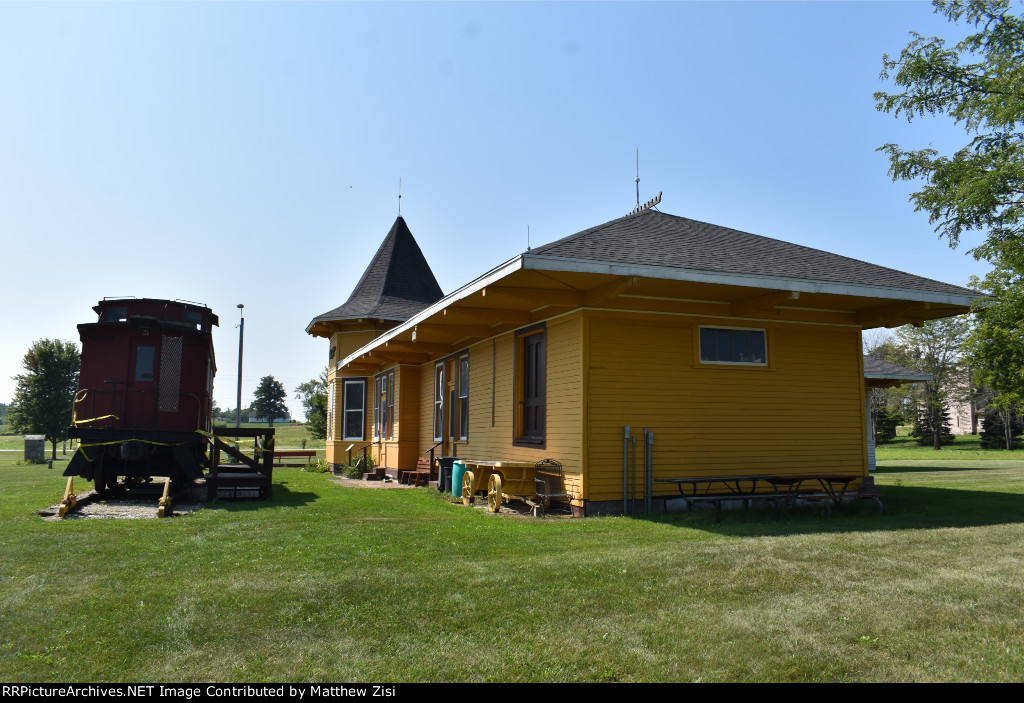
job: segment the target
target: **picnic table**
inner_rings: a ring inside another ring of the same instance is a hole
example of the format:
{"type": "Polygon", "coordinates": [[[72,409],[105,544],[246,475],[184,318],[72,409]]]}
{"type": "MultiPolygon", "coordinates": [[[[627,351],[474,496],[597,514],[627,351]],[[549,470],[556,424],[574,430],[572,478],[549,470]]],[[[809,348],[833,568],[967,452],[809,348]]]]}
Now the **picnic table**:
{"type": "Polygon", "coordinates": [[[742,500],[744,509],[748,509],[750,499],[772,500],[777,515],[780,502],[787,508],[792,507],[798,499],[824,502],[830,515],[832,506],[838,508],[845,498],[873,499],[882,510],[881,497],[876,493],[861,493],[851,490],[851,485],[863,477],[839,474],[804,474],[800,475],[736,475],[666,478],[656,478],[655,482],[672,484],[676,485],[689,510],[695,502],[714,502],[716,509],[716,520],[721,521],[721,502],[727,500],[742,500]]]}

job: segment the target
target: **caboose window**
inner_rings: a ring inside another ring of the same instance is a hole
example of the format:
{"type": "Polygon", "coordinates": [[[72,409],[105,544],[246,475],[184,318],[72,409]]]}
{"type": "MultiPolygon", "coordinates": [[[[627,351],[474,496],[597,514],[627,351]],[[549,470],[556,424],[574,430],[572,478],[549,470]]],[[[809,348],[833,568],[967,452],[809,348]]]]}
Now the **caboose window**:
{"type": "Polygon", "coordinates": [[[200,329],[202,322],[202,314],[200,311],[192,310],[184,310],[183,321],[186,323],[195,324],[196,329],[200,329]]]}
{"type": "Polygon", "coordinates": [[[136,362],[135,381],[153,382],[154,378],[155,346],[137,346],[136,362]]]}
{"type": "Polygon", "coordinates": [[[127,307],[123,306],[107,308],[105,320],[107,322],[122,322],[127,320],[127,307]]]}

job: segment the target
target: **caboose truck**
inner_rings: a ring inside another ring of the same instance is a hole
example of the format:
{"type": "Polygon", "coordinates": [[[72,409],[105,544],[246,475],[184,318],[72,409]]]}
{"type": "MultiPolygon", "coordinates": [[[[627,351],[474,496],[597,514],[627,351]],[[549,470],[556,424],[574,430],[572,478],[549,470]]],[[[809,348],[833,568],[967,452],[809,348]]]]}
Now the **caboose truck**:
{"type": "Polygon", "coordinates": [[[101,495],[121,488],[117,477],[126,477],[126,483],[155,476],[167,477],[178,487],[203,477],[203,467],[210,465],[206,452],[212,417],[211,393],[216,369],[211,327],[218,324],[218,318],[204,305],[177,300],[120,298],[105,299],[93,308],[99,316],[96,322],[78,325],[82,346],[80,385],[75,400],[70,438],[79,438],[81,445],[63,474],[94,481],[96,491],[101,495]]]}

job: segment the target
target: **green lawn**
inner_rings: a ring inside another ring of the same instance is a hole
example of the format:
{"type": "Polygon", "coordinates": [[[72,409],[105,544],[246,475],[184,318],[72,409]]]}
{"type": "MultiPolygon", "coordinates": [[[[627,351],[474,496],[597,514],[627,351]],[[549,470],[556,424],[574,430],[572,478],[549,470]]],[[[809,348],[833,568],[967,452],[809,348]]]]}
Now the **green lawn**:
{"type": "Polygon", "coordinates": [[[0,455],[0,623],[0,678],[6,681],[274,681],[278,680],[591,681],[1020,681],[1024,676],[1024,462],[915,462],[880,467],[876,478],[886,500],[884,516],[871,505],[827,519],[814,507],[775,520],[770,512],[730,513],[717,525],[711,513],[656,518],[510,519],[448,503],[431,490],[380,490],[335,486],[326,475],[278,469],[273,502],[214,503],[199,513],[162,521],[43,521],[33,511],[57,500],[63,488],[59,467],[14,466],[14,456],[0,455]]]}
{"type": "MultiPolygon", "coordinates": [[[[286,425],[275,425],[275,444],[278,449],[291,448],[300,448],[304,438],[307,443],[306,448],[325,451],[325,444],[323,439],[316,440],[311,437],[306,426],[302,424],[290,424],[286,425]]],[[[11,449],[21,450],[24,446],[23,435],[13,433],[8,425],[0,425],[0,450],[11,449]]],[[[266,423],[242,423],[242,427],[266,427],[266,423]]],[[[47,455],[49,458],[51,449],[47,443],[47,455]]],[[[59,456],[61,450],[61,444],[58,443],[57,451],[59,456]]],[[[233,423],[228,426],[233,427],[233,423]]]]}
{"type": "Polygon", "coordinates": [[[901,427],[899,435],[894,441],[876,446],[876,456],[878,461],[924,460],[931,461],[981,461],[986,462],[1003,459],[1024,461],[1024,450],[981,449],[981,437],[977,435],[956,435],[953,443],[945,445],[937,451],[930,446],[919,446],[915,439],[908,436],[909,427],[901,427]]]}

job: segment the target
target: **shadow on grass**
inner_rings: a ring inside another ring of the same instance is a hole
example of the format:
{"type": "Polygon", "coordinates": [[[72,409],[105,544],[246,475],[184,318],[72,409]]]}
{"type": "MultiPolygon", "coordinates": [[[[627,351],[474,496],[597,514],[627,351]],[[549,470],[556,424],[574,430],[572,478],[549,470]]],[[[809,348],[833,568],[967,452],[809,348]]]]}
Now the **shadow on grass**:
{"type": "MultiPolygon", "coordinates": [[[[974,464],[970,466],[950,466],[943,463],[935,463],[923,465],[898,465],[878,466],[871,474],[875,476],[890,474],[934,472],[941,472],[1006,471],[1008,467],[997,465],[974,464]]],[[[959,465],[960,461],[955,460],[951,462],[959,465]]]]}
{"type": "Polygon", "coordinates": [[[772,508],[751,507],[749,511],[738,510],[722,510],[722,521],[716,524],[714,509],[698,509],[692,512],[660,513],[636,518],[725,535],[780,535],[837,532],[871,532],[875,531],[1024,524],[1024,494],[944,488],[891,486],[884,486],[881,490],[884,509],[880,515],[876,504],[870,501],[858,501],[852,505],[843,505],[839,510],[833,509],[829,518],[821,505],[799,506],[776,516],[772,508]]]}
{"type": "Polygon", "coordinates": [[[222,498],[217,499],[216,506],[229,512],[248,512],[271,508],[284,507],[303,507],[315,502],[319,497],[316,493],[305,491],[293,491],[283,484],[274,482],[270,500],[263,500],[255,498],[226,499],[222,498]]]}

